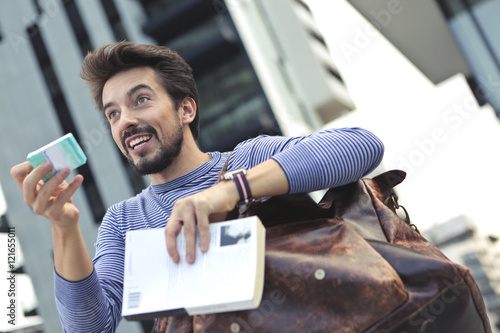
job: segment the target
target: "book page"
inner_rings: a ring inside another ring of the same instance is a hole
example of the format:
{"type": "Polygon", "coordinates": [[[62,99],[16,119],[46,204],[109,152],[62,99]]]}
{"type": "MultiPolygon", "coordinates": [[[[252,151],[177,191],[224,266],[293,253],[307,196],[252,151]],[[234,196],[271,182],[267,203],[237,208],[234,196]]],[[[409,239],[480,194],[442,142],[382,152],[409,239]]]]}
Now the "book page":
{"type": "Polygon", "coordinates": [[[179,300],[180,294],[173,291],[182,291],[183,303],[187,306],[192,303],[197,304],[200,299],[207,299],[214,303],[231,300],[236,300],[253,295],[253,290],[244,287],[251,283],[255,276],[251,274],[252,267],[249,263],[252,232],[252,224],[246,224],[231,226],[220,223],[210,225],[210,244],[208,253],[202,253],[197,242],[195,264],[191,265],[185,262],[185,237],[178,237],[178,247],[181,259],[178,265],[169,260],[168,269],[170,273],[169,282],[176,281],[171,286],[172,291],[171,295],[175,294],[174,299],[179,300]],[[224,289],[224,296],[219,292],[224,289]]]}
{"type": "Polygon", "coordinates": [[[123,315],[152,312],[168,309],[185,308],[252,300],[254,295],[254,288],[256,273],[257,259],[255,255],[256,251],[257,223],[241,218],[236,224],[231,225],[230,221],[210,224],[210,243],[208,253],[201,253],[197,238],[196,253],[196,259],[194,264],[188,264],[185,260],[185,241],[182,230],[177,239],[177,246],[181,261],[176,265],[167,254],[164,233],[164,229],[158,229],[128,232],[127,236],[124,293],[123,315]]]}

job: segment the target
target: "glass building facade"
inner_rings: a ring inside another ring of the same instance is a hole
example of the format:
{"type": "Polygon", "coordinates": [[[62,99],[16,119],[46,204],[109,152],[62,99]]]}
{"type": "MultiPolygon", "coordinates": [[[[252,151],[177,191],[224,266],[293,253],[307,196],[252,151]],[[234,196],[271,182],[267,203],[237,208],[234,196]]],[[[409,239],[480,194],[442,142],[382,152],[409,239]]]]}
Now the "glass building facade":
{"type": "Polygon", "coordinates": [[[144,10],[149,16],[149,20],[143,27],[144,32],[154,38],[158,44],[164,45],[178,52],[192,67],[199,91],[200,133],[198,144],[203,151],[230,151],[237,143],[260,134],[276,135],[281,133],[269,104],[246,53],[224,2],[196,0],[183,1],[165,0],[141,0],[144,10]]]}
{"type": "Polygon", "coordinates": [[[471,87],[478,101],[482,105],[489,102],[496,112],[500,117],[500,26],[498,23],[498,18],[500,14],[500,0],[438,0],[439,5],[448,22],[449,27],[473,74],[468,80],[471,87]]]}

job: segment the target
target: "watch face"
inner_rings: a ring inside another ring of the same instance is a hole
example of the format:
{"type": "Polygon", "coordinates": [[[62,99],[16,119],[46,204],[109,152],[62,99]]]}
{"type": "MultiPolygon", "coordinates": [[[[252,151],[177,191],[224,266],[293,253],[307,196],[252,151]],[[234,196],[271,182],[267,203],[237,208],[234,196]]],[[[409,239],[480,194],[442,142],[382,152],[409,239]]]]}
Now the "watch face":
{"type": "Polygon", "coordinates": [[[240,174],[246,174],[246,169],[245,169],[242,168],[234,170],[228,171],[221,177],[225,180],[229,180],[233,179],[235,175],[240,174]]]}

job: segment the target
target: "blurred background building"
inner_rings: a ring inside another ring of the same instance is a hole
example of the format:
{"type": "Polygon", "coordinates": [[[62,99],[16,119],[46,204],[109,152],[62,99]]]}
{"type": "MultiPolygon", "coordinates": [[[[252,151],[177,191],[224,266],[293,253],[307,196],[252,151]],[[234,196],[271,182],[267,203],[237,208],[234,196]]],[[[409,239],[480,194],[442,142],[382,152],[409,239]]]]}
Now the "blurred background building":
{"type": "MultiPolygon", "coordinates": [[[[0,231],[7,235],[14,228],[23,260],[16,269],[28,286],[23,310],[33,321],[33,331],[61,332],[53,294],[53,265],[51,231],[47,221],[35,215],[24,205],[18,188],[9,173],[10,167],[26,159],[27,153],[71,131],[85,150],[89,162],[77,170],[85,177],[84,187],[75,194],[74,200],[80,210],[82,231],[92,256],[98,227],[106,208],[141,191],[148,183],[148,178],[135,176],[111,139],[106,122],[94,108],[87,88],[78,75],[85,53],[103,44],[125,39],[137,43],[153,43],[168,46],[178,51],[193,67],[200,94],[200,113],[201,131],[198,143],[203,150],[229,150],[240,141],[261,134],[304,135],[323,128],[352,113],[358,104],[347,91],[345,81],[332,57],[325,37],[315,23],[311,10],[312,0],[20,0],[0,2],[0,96],[2,120],[0,124],[0,179],[6,200],[0,231]]],[[[348,1],[432,82],[437,85],[460,72],[464,75],[479,104],[490,105],[499,113],[499,42],[494,38],[500,32],[496,21],[500,0],[420,1],[381,0],[371,1],[348,1]]],[[[344,57],[358,56],[368,37],[356,31],[353,46],[341,45],[344,57]]],[[[152,322],[123,322],[117,332],[150,332],[152,322]]],[[[374,108],[372,114],[382,114],[381,108],[374,108]]],[[[396,122],[403,118],[392,118],[387,122],[396,122]]]]}
{"type": "MultiPolygon", "coordinates": [[[[498,236],[494,235],[484,236],[479,232],[477,224],[468,216],[462,215],[445,222],[435,225],[421,234],[434,244],[451,260],[468,268],[478,285],[482,294],[493,326],[498,322],[500,311],[500,268],[498,265],[498,259],[500,256],[500,251],[498,247],[498,236]]],[[[493,327],[494,332],[498,330],[493,327]]]]}
{"type": "MultiPolygon", "coordinates": [[[[23,0],[0,3],[0,100],[2,104],[0,128],[2,134],[1,149],[0,182],[4,187],[9,208],[2,217],[3,229],[14,228],[23,250],[25,271],[32,277],[33,299],[37,299],[36,315],[43,319],[45,332],[61,331],[53,293],[53,263],[50,227],[44,219],[35,215],[23,204],[19,190],[9,175],[10,167],[26,159],[27,153],[69,132],[73,133],[87,154],[89,162],[77,170],[86,178],[82,189],[73,197],[80,210],[80,224],[92,256],[98,227],[107,207],[140,192],[149,182],[133,173],[111,139],[106,122],[94,108],[87,88],[79,77],[80,64],[88,51],[103,44],[126,39],[136,43],[153,43],[167,46],[179,52],[193,68],[200,95],[200,136],[198,143],[204,151],[232,149],[237,143],[260,134],[281,134],[292,135],[307,134],[319,129],[329,122],[354,109],[354,105],[333,62],[321,33],[316,27],[310,10],[306,3],[300,0],[250,1],[192,0],[23,0]]],[[[152,322],[122,322],[118,332],[150,331],[152,322]]]]}
{"type": "Polygon", "coordinates": [[[38,302],[32,281],[30,275],[25,273],[24,264],[25,263],[23,251],[16,234],[15,227],[10,227],[7,218],[7,204],[1,186],[0,187],[0,247],[4,249],[3,254],[4,256],[0,262],[0,271],[4,272],[0,284],[0,288],[5,291],[2,299],[4,307],[11,307],[6,314],[7,316],[0,323],[0,332],[17,332],[25,330],[34,333],[43,332],[43,318],[37,315],[38,302]],[[14,313],[10,313],[13,305],[13,309],[14,313]]]}
{"type": "Polygon", "coordinates": [[[436,85],[458,73],[464,74],[471,89],[480,105],[490,104],[500,117],[500,44],[498,40],[500,29],[498,22],[498,16],[500,12],[500,0],[435,0],[419,1],[381,0],[368,1],[356,0],[348,0],[360,13],[394,45],[424,74],[436,85]]]}

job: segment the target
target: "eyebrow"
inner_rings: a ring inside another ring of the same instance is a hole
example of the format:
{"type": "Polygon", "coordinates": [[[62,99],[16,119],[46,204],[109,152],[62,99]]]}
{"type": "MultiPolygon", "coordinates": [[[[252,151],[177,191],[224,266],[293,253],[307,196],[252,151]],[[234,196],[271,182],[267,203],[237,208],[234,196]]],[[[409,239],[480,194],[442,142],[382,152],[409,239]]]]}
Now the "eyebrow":
{"type": "MultiPolygon", "coordinates": [[[[127,93],[127,96],[130,97],[137,91],[141,89],[146,89],[152,91],[154,90],[149,86],[145,84],[139,84],[130,89],[127,93]]],[[[103,112],[105,113],[107,108],[115,105],[115,103],[113,102],[109,102],[103,106],[103,112]]]]}

